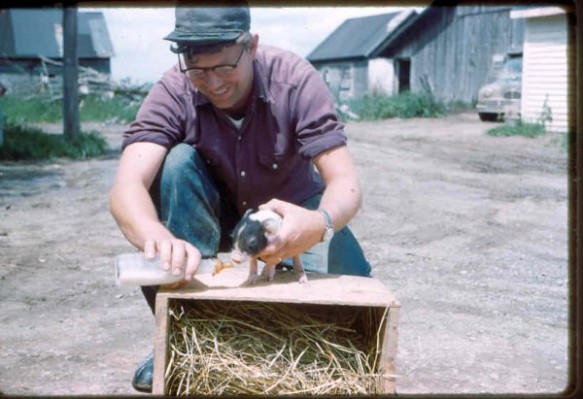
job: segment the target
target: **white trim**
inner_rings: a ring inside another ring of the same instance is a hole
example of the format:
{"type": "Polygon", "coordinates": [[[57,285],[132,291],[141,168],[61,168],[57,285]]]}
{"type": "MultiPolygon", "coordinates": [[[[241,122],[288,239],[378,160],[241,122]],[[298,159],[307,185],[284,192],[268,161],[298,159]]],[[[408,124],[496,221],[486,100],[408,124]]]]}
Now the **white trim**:
{"type": "Polygon", "coordinates": [[[514,10],[511,11],[510,14],[511,19],[528,18],[537,17],[541,17],[553,15],[566,14],[565,10],[560,7],[554,6],[548,7],[542,7],[514,10]]]}

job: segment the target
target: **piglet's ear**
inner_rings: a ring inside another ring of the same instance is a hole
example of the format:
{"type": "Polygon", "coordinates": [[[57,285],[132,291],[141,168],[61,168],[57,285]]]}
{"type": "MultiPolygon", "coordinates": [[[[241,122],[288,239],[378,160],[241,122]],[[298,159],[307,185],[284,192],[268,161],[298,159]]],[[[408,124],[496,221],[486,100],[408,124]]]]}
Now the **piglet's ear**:
{"type": "Polygon", "coordinates": [[[281,224],[281,218],[268,218],[262,222],[262,227],[266,234],[271,235],[271,234],[275,234],[278,230],[281,224]]]}

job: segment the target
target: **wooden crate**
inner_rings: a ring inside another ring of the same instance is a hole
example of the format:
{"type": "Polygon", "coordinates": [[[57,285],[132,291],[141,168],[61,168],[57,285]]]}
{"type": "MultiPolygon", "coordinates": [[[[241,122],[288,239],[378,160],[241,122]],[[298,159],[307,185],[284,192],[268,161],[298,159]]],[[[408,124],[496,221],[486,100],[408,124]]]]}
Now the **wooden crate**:
{"type": "Polygon", "coordinates": [[[385,317],[379,318],[380,348],[377,372],[383,376],[379,392],[391,394],[395,392],[395,361],[397,346],[397,335],[400,304],[394,296],[379,280],[372,278],[338,275],[310,274],[308,283],[299,285],[293,272],[278,272],[272,283],[260,282],[252,286],[241,286],[247,276],[247,269],[242,267],[225,270],[215,276],[208,274],[200,274],[187,286],[173,290],[161,288],[156,298],[156,326],[153,389],[154,394],[164,395],[168,393],[164,374],[168,364],[169,346],[169,327],[172,308],[181,303],[188,304],[189,301],[247,301],[278,304],[295,304],[299,306],[327,306],[340,307],[344,306],[369,308],[385,317]]]}

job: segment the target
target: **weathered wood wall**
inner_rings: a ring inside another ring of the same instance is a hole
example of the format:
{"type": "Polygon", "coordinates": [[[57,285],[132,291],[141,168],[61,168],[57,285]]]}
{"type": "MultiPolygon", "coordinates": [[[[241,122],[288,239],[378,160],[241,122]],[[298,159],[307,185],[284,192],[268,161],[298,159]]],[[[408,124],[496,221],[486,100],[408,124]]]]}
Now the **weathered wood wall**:
{"type": "MultiPolygon", "coordinates": [[[[0,80],[8,89],[11,94],[24,95],[29,95],[47,92],[53,94],[62,92],[62,84],[63,68],[61,60],[48,62],[43,62],[42,58],[12,59],[4,59],[0,57],[0,80]]],[[[110,59],[99,59],[79,59],[79,66],[82,68],[89,68],[107,77],[111,77],[111,64],[110,59]]]]}
{"type": "Polygon", "coordinates": [[[391,61],[383,58],[377,58],[369,60],[359,60],[316,64],[316,68],[323,77],[328,87],[337,101],[342,102],[355,98],[362,98],[363,96],[375,94],[385,94],[390,95],[394,94],[394,72],[391,61]]]}
{"type": "Polygon", "coordinates": [[[416,92],[424,90],[424,80],[428,83],[436,97],[446,102],[458,100],[468,103],[475,103],[480,86],[486,83],[488,72],[494,55],[522,51],[524,22],[510,19],[510,6],[496,6],[479,5],[475,6],[435,6],[423,13],[419,20],[409,29],[400,40],[385,50],[382,55],[389,58],[411,59],[411,91],[416,92]]]}

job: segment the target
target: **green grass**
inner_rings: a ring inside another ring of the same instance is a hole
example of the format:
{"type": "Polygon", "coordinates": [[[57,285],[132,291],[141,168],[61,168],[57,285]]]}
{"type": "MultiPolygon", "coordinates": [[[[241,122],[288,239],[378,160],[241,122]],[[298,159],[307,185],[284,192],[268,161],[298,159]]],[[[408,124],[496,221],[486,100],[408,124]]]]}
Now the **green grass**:
{"type": "MultiPolygon", "coordinates": [[[[9,95],[0,99],[0,107],[5,118],[4,137],[4,143],[0,150],[0,160],[35,160],[60,158],[83,159],[104,155],[107,150],[107,144],[104,138],[97,133],[81,133],[68,140],[63,135],[49,134],[37,128],[29,127],[32,123],[57,123],[63,121],[63,101],[51,99],[45,96],[39,96],[28,98],[9,95]]],[[[134,101],[118,96],[111,99],[107,99],[94,95],[82,96],[79,102],[79,116],[80,122],[96,121],[100,122],[110,120],[123,123],[132,121],[135,117],[141,101],[134,101]]]]}
{"type": "MultiPolygon", "coordinates": [[[[16,96],[6,96],[0,100],[0,106],[5,116],[6,123],[25,125],[32,123],[49,122],[53,123],[62,121],[63,115],[63,100],[52,100],[48,97],[38,96],[28,99],[16,96]]],[[[113,120],[123,123],[132,121],[135,117],[141,101],[131,101],[119,96],[109,99],[94,95],[88,95],[81,98],[79,102],[79,117],[81,122],[113,120]]]]}
{"type": "Polygon", "coordinates": [[[449,102],[446,107],[448,113],[450,112],[454,113],[455,112],[461,112],[474,111],[475,109],[475,103],[470,103],[464,102],[460,100],[456,100],[449,102]]]}
{"type": "Polygon", "coordinates": [[[395,96],[377,95],[366,96],[360,99],[350,100],[349,105],[350,109],[359,116],[360,120],[376,120],[394,118],[435,117],[446,115],[447,107],[441,102],[437,101],[434,97],[427,93],[418,93],[406,92],[395,96]]]}
{"type": "Polygon", "coordinates": [[[114,97],[113,99],[104,99],[97,96],[86,96],[80,103],[80,122],[114,120],[117,122],[124,123],[133,121],[141,104],[141,101],[130,101],[126,99],[118,97],[114,97]]]}
{"type": "Polygon", "coordinates": [[[538,137],[546,134],[546,131],[544,125],[537,123],[528,123],[518,120],[515,125],[507,124],[488,130],[487,134],[491,136],[498,137],[520,136],[532,138],[538,137]]]}
{"type": "Polygon", "coordinates": [[[57,122],[63,118],[62,101],[58,101],[52,102],[45,98],[36,97],[29,100],[18,97],[7,96],[0,99],[0,107],[4,115],[6,124],[19,124],[21,125],[29,123],[46,122],[57,122]]]}
{"type": "Polygon", "coordinates": [[[575,142],[575,138],[576,134],[574,133],[571,134],[567,133],[560,133],[555,135],[550,141],[551,145],[556,146],[560,148],[562,152],[568,152],[570,148],[574,148],[575,142]]]}
{"type": "Polygon", "coordinates": [[[0,159],[13,161],[28,160],[36,160],[62,158],[83,159],[100,156],[106,153],[108,147],[104,138],[97,132],[82,133],[69,140],[65,139],[64,135],[48,134],[39,129],[7,123],[4,127],[4,143],[0,150],[0,159]]]}

